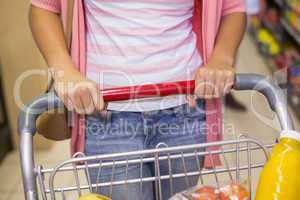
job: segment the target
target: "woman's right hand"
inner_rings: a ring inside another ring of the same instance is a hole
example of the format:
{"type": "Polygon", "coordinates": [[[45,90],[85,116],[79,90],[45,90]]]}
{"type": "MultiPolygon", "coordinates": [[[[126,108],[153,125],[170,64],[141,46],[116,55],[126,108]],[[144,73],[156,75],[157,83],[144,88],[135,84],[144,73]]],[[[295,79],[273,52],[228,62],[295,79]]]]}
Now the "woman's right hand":
{"type": "Polygon", "coordinates": [[[61,22],[61,17],[57,13],[46,11],[48,10],[31,5],[30,10],[30,26],[35,40],[49,67],[53,77],[55,90],[69,111],[75,111],[80,114],[90,114],[94,112],[103,110],[104,106],[104,102],[97,84],[88,80],[75,69],[74,64],[69,53],[69,50],[66,44],[64,33],[61,22]]]}
{"type": "Polygon", "coordinates": [[[74,111],[80,114],[91,114],[96,111],[101,111],[104,109],[105,105],[104,101],[99,88],[95,82],[88,80],[82,75],[73,67],[70,67],[61,69],[53,68],[50,69],[52,76],[54,80],[54,87],[57,94],[69,111],[74,111]]]}
{"type": "Polygon", "coordinates": [[[31,5],[30,10],[30,25],[34,38],[50,69],[54,82],[54,88],[58,95],[70,111],[75,111],[80,114],[90,114],[96,111],[100,111],[104,109],[104,102],[97,84],[88,80],[77,71],[71,58],[66,43],[63,28],[62,30],[61,18],[57,13],[46,11],[48,10],[31,5]]]}

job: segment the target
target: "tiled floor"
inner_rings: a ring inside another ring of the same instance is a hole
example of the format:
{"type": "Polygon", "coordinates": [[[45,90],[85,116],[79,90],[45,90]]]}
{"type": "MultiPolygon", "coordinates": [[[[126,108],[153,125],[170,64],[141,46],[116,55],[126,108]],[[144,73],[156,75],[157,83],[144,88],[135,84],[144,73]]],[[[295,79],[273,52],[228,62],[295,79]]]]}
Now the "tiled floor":
{"type": "MultiPolygon", "coordinates": [[[[225,138],[228,139],[234,138],[237,134],[246,134],[259,139],[267,143],[274,142],[276,135],[278,135],[278,130],[276,130],[278,123],[272,120],[273,115],[269,110],[266,102],[263,97],[255,93],[243,92],[233,92],[240,101],[248,105],[248,112],[244,113],[236,112],[229,109],[225,109],[225,127],[226,131],[225,138]]],[[[1,165],[0,168],[0,200],[19,200],[23,199],[22,187],[22,183],[19,166],[18,154],[16,151],[9,154],[1,165]]],[[[257,53],[254,45],[248,36],[244,40],[240,50],[238,65],[238,72],[251,72],[270,75],[268,70],[264,62],[257,53]]],[[[56,144],[52,149],[46,152],[44,151],[36,153],[37,163],[48,163],[48,165],[52,166],[68,157],[68,142],[62,142],[56,144]]],[[[67,183],[72,181],[63,177],[58,177],[62,183],[67,183]]],[[[297,130],[300,130],[298,121],[295,119],[297,130]]]]}

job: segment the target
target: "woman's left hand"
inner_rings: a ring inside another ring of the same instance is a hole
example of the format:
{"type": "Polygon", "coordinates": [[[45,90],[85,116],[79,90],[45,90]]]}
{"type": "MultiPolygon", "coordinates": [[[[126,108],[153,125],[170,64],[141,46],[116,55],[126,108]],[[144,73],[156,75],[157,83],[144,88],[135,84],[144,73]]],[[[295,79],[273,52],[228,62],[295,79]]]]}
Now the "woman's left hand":
{"type": "Polygon", "coordinates": [[[201,67],[197,72],[195,78],[196,84],[195,91],[195,95],[199,98],[210,99],[215,98],[219,98],[227,94],[231,89],[234,83],[235,71],[235,70],[231,63],[233,63],[234,62],[229,62],[223,59],[213,58],[209,60],[209,61],[206,65],[201,67]]]}

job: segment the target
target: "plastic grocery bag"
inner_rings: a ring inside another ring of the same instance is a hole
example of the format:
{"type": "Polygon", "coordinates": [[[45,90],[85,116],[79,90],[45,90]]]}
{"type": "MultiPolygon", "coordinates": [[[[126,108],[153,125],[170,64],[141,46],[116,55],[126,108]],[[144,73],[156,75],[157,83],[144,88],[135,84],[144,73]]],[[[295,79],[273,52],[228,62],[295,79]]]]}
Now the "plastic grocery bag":
{"type": "Polygon", "coordinates": [[[204,199],[208,200],[212,199],[213,200],[218,199],[219,194],[220,195],[218,190],[211,186],[207,186],[199,185],[194,187],[193,187],[186,190],[177,194],[170,198],[170,200],[193,200],[204,199]]]}
{"type": "Polygon", "coordinates": [[[233,183],[222,187],[219,189],[216,188],[211,186],[206,186],[200,185],[190,188],[175,195],[168,200],[250,200],[250,196],[249,192],[245,189],[245,187],[239,184],[233,183]]]}

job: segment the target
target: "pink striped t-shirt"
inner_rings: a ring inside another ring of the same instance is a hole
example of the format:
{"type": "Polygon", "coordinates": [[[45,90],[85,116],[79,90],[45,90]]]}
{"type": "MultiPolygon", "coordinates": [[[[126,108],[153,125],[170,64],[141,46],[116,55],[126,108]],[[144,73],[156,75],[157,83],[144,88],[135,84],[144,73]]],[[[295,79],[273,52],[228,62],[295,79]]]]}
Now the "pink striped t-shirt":
{"type": "MultiPolygon", "coordinates": [[[[97,82],[102,88],[169,82],[192,79],[196,71],[202,64],[202,59],[196,47],[196,36],[192,29],[192,24],[191,20],[194,12],[194,0],[85,0],[85,5],[87,36],[87,77],[92,80],[97,82]]],[[[177,106],[186,103],[185,95],[176,95],[167,97],[109,103],[108,109],[112,110],[133,111],[147,111],[163,109],[177,106]]]]}

